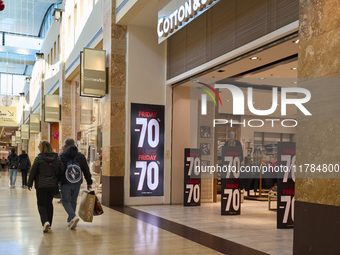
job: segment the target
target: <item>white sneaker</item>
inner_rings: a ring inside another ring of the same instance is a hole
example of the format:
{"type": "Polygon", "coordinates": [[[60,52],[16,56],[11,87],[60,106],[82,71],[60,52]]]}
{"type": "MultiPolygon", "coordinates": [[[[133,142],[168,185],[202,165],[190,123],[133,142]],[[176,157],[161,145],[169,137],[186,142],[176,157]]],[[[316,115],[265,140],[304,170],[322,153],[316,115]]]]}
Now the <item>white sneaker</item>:
{"type": "Polygon", "coordinates": [[[70,222],[71,223],[70,226],[71,229],[75,229],[76,228],[79,221],[79,219],[76,215],[70,222]]]}
{"type": "Polygon", "coordinates": [[[49,222],[45,222],[43,228],[43,232],[45,233],[49,231],[51,227],[49,222]]]}
{"type": "Polygon", "coordinates": [[[67,222],[67,226],[70,227],[72,226],[70,225],[74,222],[71,221],[69,222],[67,222]]]}

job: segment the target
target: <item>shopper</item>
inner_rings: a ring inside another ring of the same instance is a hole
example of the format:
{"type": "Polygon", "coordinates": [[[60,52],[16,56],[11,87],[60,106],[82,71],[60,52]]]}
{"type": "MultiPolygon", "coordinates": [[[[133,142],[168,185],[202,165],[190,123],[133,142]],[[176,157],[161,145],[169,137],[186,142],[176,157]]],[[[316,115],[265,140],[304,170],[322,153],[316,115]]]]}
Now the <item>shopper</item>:
{"type": "Polygon", "coordinates": [[[11,153],[8,157],[7,163],[8,165],[10,176],[10,187],[13,188],[15,187],[16,178],[17,174],[17,170],[19,161],[19,157],[18,156],[15,152],[15,149],[13,148],[11,149],[11,153]]]}
{"type": "Polygon", "coordinates": [[[33,180],[35,183],[36,193],[37,199],[38,209],[43,227],[43,232],[48,232],[52,226],[53,212],[53,202],[52,204],[53,196],[58,192],[58,183],[61,177],[64,172],[64,167],[58,154],[53,152],[53,149],[51,145],[48,141],[41,141],[38,147],[40,151],[38,155],[35,159],[30,172],[29,179],[27,185],[30,192],[33,185],[33,180]]]}
{"type": "Polygon", "coordinates": [[[5,170],[6,160],[3,156],[2,159],[0,161],[2,169],[3,170],[5,170]]]}
{"type": "Polygon", "coordinates": [[[31,166],[31,164],[30,160],[28,156],[25,152],[25,150],[22,150],[22,154],[20,155],[19,156],[19,164],[18,168],[21,170],[22,176],[22,188],[26,188],[27,184],[27,175],[28,171],[31,166]]]}
{"type": "Polygon", "coordinates": [[[73,138],[67,138],[64,143],[65,149],[60,155],[60,156],[65,168],[65,175],[62,176],[61,183],[61,191],[62,203],[64,208],[68,215],[67,221],[67,225],[72,229],[76,228],[79,219],[75,214],[78,196],[81,184],[83,180],[83,173],[87,183],[87,189],[91,189],[92,182],[91,175],[85,156],[79,152],[77,147],[75,146],[75,142],[73,138]]]}

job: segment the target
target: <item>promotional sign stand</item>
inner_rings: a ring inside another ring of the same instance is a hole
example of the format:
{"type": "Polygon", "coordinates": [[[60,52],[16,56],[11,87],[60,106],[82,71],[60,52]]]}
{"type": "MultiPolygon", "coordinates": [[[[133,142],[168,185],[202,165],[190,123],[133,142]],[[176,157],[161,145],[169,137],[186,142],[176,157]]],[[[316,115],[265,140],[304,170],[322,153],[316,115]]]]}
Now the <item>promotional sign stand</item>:
{"type": "Polygon", "coordinates": [[[223,146],[222,151],[222,162],[221,169],[222,173],[221,186],[221,215],[240,215],[241,211],[241,195],[239,187],[240,169],[240,158],[242,151],[242,147],[238,146],[223,146]]]}
{"type": "Polygon", "coordinates": [[[131,103],[131,147],[130,154],[131,158],[130,171],[130,197],[157,196],[163,196],[164,190],[164,110],[164,106],[160,105],[155,105],[137,104],[131,103]]]}
{"type": "Polygon", "coordinates": [[[295,142],[279,142],[278,145],[277,162],[277,166],[284,166],[286,167],[284,171],[280,171],[277,181],[277,187],[278,185],[277,194],[277,228],[281,229],[294,227],[294,213],[295,191],[295,176],[296,146],[295,142]]]}
{"type": "Polygon", "coordinates": [[[200,153],[200,149],[193,149],[185,148],[184,167],[184,206],[201,206],[201,173],[199,170],[201,166],[200,153]]]}

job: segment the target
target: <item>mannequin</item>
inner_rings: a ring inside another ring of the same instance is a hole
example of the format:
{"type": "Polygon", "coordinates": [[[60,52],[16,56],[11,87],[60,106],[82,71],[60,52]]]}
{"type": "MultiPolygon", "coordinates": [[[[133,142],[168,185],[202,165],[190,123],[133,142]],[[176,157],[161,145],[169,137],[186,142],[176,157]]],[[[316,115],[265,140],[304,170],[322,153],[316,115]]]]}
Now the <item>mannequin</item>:
{"type": "MultiPolygon", "coordinates": [[[[234,131],[229,131],[228,134],[229,139],[225,144],[225,146],[240,146],[242,149],[242,146],[240,142],[241,141],[236,140],[236,136],[234,131]]],[[[240,160],[242,163],[243,159],[243,149],[241,151],[240,160]]]]}

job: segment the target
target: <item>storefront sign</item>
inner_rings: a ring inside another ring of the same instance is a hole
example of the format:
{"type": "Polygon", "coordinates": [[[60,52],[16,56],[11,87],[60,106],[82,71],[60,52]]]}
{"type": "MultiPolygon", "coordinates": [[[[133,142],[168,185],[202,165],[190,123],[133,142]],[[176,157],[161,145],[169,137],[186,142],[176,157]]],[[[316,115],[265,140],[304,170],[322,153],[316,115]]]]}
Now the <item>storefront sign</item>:
{"type": "Polygon", "coordinates": [[[39,134],[40,132],[40,114],[33,114],[33,113],[29,115],[29,129],[31,134],[39,134]]]}
{"type": "Polygon", "coordinates": [[[59,95],[48,94],[44,96],[45,100],[45,112],[44,116],[45,122],[55,123],[60,121],[60,110],[59,99],[59,95]]]}
{"type": "Polygon", "coordinates": [[[15,140],[16,144],[21,144],[22,143],[21,136],[21,131],[15,131],[15,140]]]}
{"type": "Polygon", "coordinates": [[[201,206],[201,177],[199,169],[201,165],[200,154],[200,149],[193,149],[185,148],[184,165],[184,206],[201,206]]]}
{"type": "Polygon", "coordinates": [[[158,19],[157,32],[159,39],[159,43],[160,43],[177,31],[183,27],[195,18],[204,12],[220,0],[178,0],[176,1],[172,1],[166,6],[158,13],[158,19]]]}
{"type": "Polygon", "coordinates": [[[278,142],[277,166],[288,166],[289,171],[286,171],[279,173],[277,184],[278,185],[277,194],[277,228],[294,228],[294,214],[295,192],[295,176],[296,146],[295,142],[278,142]]]}
{"type": "Polygon", "coordinates": [[[15,127],[19,126],[17,118],[17,107],[12,107],[0,106],[0,127],[15,127]]]}
{"type": "Polygon", "coordinates": [[[164,109],[164,105],[155,105],[137,104],[131,103],[131,127],[130,172],[130,197],[157,196],[163,196],[164,192],[164,109]]]}
{"type": "Polygon", "coordinates": [[[80,100],[80,124],[85,124],[89,125],[93,123],[93,98],[83,97],[81,97],[80,100]]]}
{"type": "Polygon", "coordinates": [[[221,184],[221,215],[240,215],[241,211],[241,195],[239,187],[240,170],[240,166],[241,160],[240,158],[242,154],[242,147],[238,146],[222,146],[222,168],[227,169],[222,173],[221,184]]]}
{"type": "Polygon", "coordinates": [[[11,146],[17,146],[16,141],[16,137],[15,136],[11,136],[11,146]]]}
{"type": "Polygon", "coordinates": [[[21,125],[21,139],[24,140],[29,140],[29,125],[27,124],[23,125],[21,125]]]}
{"type": "Polygon", "coordinates": [[[99,50],[84,48],[80,55],[80,95],[87,97],[105,97],[107,89],[106,68],[106,50],[99,50]]]}

